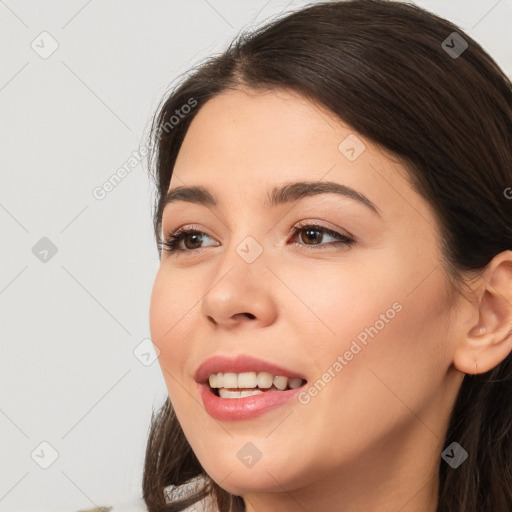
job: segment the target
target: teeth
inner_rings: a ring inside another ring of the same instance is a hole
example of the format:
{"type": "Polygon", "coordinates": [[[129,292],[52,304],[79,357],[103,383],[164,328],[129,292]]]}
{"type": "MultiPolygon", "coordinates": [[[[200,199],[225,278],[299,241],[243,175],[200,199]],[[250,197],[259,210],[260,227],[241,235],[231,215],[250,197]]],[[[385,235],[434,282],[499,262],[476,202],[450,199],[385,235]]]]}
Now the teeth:
{"type": "MultiPolygon", "coordinates": [[[[241,398],[255,395],[262,394],[263,394],[263,391],[255,389],[253,390],[240,391],[240,396],[241,398]]],[[[220,392],[220,389],[219,390],[220,392]]]]}
{"type": "Polygon", "coordinates": [[[217,388],[219,387],[218,383],[222,384],[223,378],[223,373],[219,373],[217,374],[211,374],[209,377],[209,383],[212,388],[217,388]]]}
{"type": "Polygon", "coordinates": [[[259,388],[269,388],[272,386],[273,382],[273,378],[272,374],[265,372],[259,372],[257,378],[257,384],[259,388]]]}
{"type": "MultiPolygon", "coordinates": [[[[238,387],[241,388],[255,388],[257,385],[257,376],[256,372],[248,372],[246,373],[242,373],[238,374],[238,387]]],[[[224,386],[227,387],[229,386],[224,386]]]]}
{"type": "Polygon", "coordinates": [[[302,383],[302,379],[298,378],[288,379],[288,387],[292,389],[300,387],[302,383]]]}
{"type": "MultiPolygon", "coordinates": [[[[241,388],[250,390],[255,388],[268,389],[274,385],[277,390],[282,390],[298,388],[304,383],[303,379],[299,378],[290,378],[283,376],[274,376],[267,372],[244,372],[239,374],[230,372],[224,373],[220,372],[209,376],[209,383],[211,388],[224,388],[226,392],[239,394],[239,391],[227,391],[227,389],[234,389],[241,388]]],[[[242,391],[244,394],[246,391],[242,391]]]]}
{"type": "Polygon", "coordinates": [[[238,377],[236,373],[224,373],[223,378],[223,386],[221,387],[230,388],[237,388],[238,386],[238,377]]]}
{"type": "Polygon", "coordinates": [[[281,390],[285,390],[287,386],[288,382],[288,377],[276,376],[273,381],[274,386],[278,389],[281,390]]]}
{"type": "Polygon", "coordinates": [[[255,389],[254,390],[240,391],[228,391],[230,390],[224,388],[220,388],[219,391],[219,396],[222,398],[241,398],[255,395],[259,394],[263,394],[263,391],[255,389]]]}

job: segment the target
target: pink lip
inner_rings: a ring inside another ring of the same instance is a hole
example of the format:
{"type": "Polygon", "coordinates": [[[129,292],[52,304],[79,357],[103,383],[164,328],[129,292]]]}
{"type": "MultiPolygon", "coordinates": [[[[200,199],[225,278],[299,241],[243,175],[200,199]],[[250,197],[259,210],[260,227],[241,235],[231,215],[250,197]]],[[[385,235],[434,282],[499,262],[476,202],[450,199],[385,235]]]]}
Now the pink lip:
{"type": "Polygon", "coordinates": [[[234,373],[251,372],[268,372],[275,376],[283,376],[291,378],[299,378],[308,380],[301,374],[270,362],[266,361],[244,354],[239,354],[231,357],[219,355],[214,356],[207,359],[197,368],[195,375],[195,381],[201,384],[208,383],[208,379],[210,374],[222,372],[223,373],[230,372],[234,373]]]}
{"type": "Polygon", "coordinates": [[[304,375],[267,361],[243,354],[239,354],[231,357],[218,355],[209,358],[202,363],[196,371],[195,376],[196,385],[204,406],[209,415],[218,420],[227,421],[240,420],[254,418],[268,411],[279,407],[302,391],[303,386],[283,391],[265,391],[261,394],[240,398],[226,399],[215,395],[210,388],[208,381],[210,374],[217,373],[268,372],[275,376],[284,376],[290,378],[300,378],[307,381],[304,375]]]}
{"type": "Polygon", "coordinates": [[[261,394],[240,398],[225,399],[217,396],[212,392],[208,384],[204,384],[196,383],[200,395],[205,409],[211,417],[223,421],[231,421],[248,419],[252,419],[270,410],[277,408],[290,400],[303,390],[304,386],[284,391],[266,391],[261,394]]]}

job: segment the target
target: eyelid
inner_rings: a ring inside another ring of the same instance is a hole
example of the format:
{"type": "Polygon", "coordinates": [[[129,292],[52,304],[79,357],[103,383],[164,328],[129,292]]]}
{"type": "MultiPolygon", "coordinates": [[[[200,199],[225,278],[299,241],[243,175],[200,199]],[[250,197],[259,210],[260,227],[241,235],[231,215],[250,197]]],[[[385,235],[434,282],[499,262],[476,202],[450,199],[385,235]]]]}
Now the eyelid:
{"type": "MultiPolygon", "coordinates": [[[[339,228],[331,229],[316,221],[301,220],[292,227],[288,237],[296,238],[299,233],[309,228],[312,230],[320,231],[335,239],[335,242],[314,244],[306,244],[294,242],[290,245],[299,246],[302,250],[313,251],[328,247],[348,249],[358,241],[347,231],[339,228]]],[[[215,241],[215,237],[211,237],[206,231],[196,225],[186,225],[186,223],[168,234],[163,240],[158,243],[160,249],[164,249],[170,255],[176,255],[183,254],[194,255],[210,246],[188,249],[180,248],[180,245],[187,236],[194,234],[200,235],[203,240],[203,235],[215,241]]],[[[212,247],[218,247],[220,242],[218,242],[212,247]]]]}
{"type": "MultiPolygon", "coordinates": [[[[296,222],[289,230],[288,236],[292,235],[296,229],[311,226],[319,227],[336,232],[347,237],[352,238],[356,241],[356,237],[352,233],[345,229],[339,227],[330,223],[326,225],[325,221],[319,221],[310,219],[307,219],[296,222]]],[[[172,230],[165,230],[162,222],[161,240],[165,240],[165,233],[175,233],[182,230],[186,230],[202,232],[212,239],[216,237],[208,233],[206,229],[196,224],[184,224],[172,230]]]]}
{"type": "Polygon", "coordinates": [[[352,233],[345,229],[339,227],[332,224],[328,223],[330,225],[325,225],[324,221],[308,220],[298,221],[292,228],[290,233],[294,233],[294,229],[313,225],[314,226],[324,228],[322,229],[333,231],[338,233],[349,238],[356,240],[356,237],[352,233]]]}

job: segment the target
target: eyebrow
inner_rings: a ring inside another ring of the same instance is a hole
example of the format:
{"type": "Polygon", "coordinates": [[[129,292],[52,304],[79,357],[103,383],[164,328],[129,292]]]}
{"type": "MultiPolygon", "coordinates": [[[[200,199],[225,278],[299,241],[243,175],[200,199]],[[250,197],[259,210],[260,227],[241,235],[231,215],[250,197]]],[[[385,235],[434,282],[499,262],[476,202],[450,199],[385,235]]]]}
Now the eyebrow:
{"type": "MultiPolygon", "coordinates": [[[[289,183],[279,187],[275,187],[268,192],[264,204],[265,207],[273,207],[287,203],[296,202],[307,197],[323,194],[337,194],[355,200],[367,207],[380,217],[380,211],[376,205],[363,194],[350,187],[334,182],[318,181],[300,182],[289,183]]],[[[178,186],[168,192],[164,202],[163,209],[169,204],[181,201],[202,205],[208,207],[218,207],[218,200],[205,187],[199,186],[178,186]]]]}

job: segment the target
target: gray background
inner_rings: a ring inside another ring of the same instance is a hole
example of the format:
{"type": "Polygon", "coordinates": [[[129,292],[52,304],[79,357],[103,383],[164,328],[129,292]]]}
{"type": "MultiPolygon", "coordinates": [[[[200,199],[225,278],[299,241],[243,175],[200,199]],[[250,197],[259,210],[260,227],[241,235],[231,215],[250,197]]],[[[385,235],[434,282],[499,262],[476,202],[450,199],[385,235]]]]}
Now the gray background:
{"type": "MultiPolygon", "coordinates": [[[[153,190],[143,166],[128,160],[144,143],[150,117],[171,81],[199,60],[222,49],[243,27],[262,22],[270,16],[295,9],[309,2],[209,0],[131,2],[118,0],[28,1],[0,0],[1,73],[0,78],[1,179],[0,198],[1,249],[0,254],[0,431],[0,511],[44,511],[63,512],[123,502],[139,496],[145,443],[152,408],[161,405],[167,392],[149,340],[148,302],[158,262],[152,231],[153,190]],[[130,173],[100,201],[92,193],[125,163],[130,173]],[[50,55],[52,44],[59,47],[50,55]]],[[[423,1],[416,3],[455,22],[489,52],[508,75],[512,76],[512,0],[423,1]]]]}

